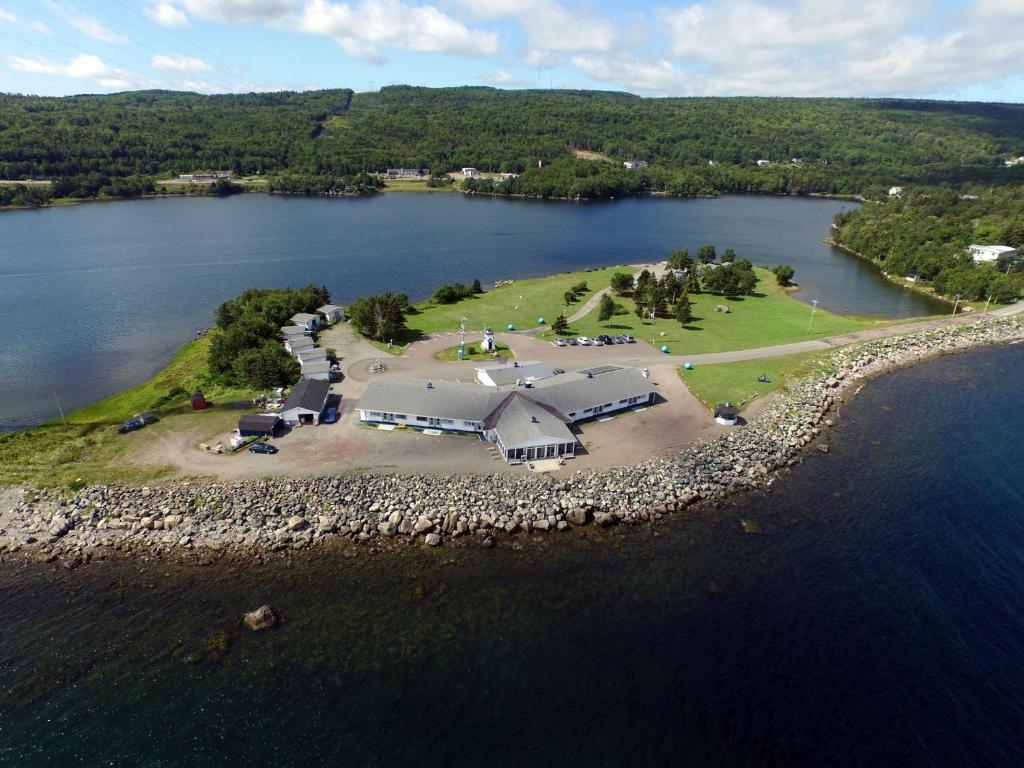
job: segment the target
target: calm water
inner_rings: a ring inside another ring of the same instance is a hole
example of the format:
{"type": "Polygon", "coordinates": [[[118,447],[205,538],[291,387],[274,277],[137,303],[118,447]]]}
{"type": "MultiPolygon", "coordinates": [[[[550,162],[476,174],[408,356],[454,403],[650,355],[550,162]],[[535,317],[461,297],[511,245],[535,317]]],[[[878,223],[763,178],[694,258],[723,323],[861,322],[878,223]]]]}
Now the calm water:
{"type": "Polygon", "coordinates": [[[170,567],[0,570],[0,764],[15,766],[211,766],[215,765],[490,766],[1018,766],[1024,764],[1024,490],[1019,451],[1024,417],[1017,403],[1024,370],[1024,345],[942,359],[873,383],[842,416],[829,455],[815,454],[768,492],[752,495],[694,521],[675,520],[652,529],[545,538],[520,550],[445,550],[303,563],[248,573],[170,567]],[[269,599],[287,616],[284,628],[261,637],[237,629],[239,613],[269,599]],[[232,644],[223,659],[210,659],[206,644],[217,631],[228,631],[232,644]],[[743,534],[739,520],[759,521],[764,535],[743,534]]]}
{"type": "Polygon", "coordinates": [[[69,410],[148,379],[199,329],[211,324],[214,307],[248,287],[326,284],[340,302],[383,290],[407,290],[414,299],[428,295],[440,282],[549,274],[574,268],[662,259],[671,249],[711,242],[764,264],[791,263],[805,289],[798,298],[815,298],[834,311],[891,316],[924,315],[935,309],[929,303],[884,281],[870,266],[821,244],[834,213],[853,204],[827,200],[735,197],[718,200],[630,200],[586,205],[466,198],[459,195],[391,195],[366,199],[292,199],[253,194],[220,200],[186,198],[100,204],[0,214],[0,430],[57,417],[55,391],[69,410]]]}

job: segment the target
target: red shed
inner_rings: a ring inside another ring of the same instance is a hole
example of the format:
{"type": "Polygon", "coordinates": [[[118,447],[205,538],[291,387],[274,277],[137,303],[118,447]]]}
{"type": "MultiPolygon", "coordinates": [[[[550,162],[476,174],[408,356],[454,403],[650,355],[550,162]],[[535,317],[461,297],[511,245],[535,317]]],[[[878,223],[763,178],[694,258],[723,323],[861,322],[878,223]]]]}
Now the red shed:
{"type": "Polygon", "coordinates": [[[196,390],[191,396],[191,405],[194,410],[200,410],[209,407],[209,403],[205,399],[204,395],[200,390],[196,390]]]}

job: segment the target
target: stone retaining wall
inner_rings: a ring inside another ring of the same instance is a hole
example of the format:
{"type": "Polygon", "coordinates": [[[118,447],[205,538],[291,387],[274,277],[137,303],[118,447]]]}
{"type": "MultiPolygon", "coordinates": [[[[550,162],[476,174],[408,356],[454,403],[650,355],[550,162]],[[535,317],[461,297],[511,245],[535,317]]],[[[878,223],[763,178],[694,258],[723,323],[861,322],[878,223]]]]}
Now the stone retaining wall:
{"type": "Polygon", "coordinates": [[[1012,317],[863,343],[839,349],[826,358],[821,374],[798,381],[784,396],[775,398],[747,425],[688,448],[673,457],[654,459],[628,467],[577,472],[558,480],[536,475],[422,475],[360,474],[208,484],[178,482],[148,487],[93,486],[78,491],[22,489],[12,509],[0,513],[0,551],[74,563],[111,551],[162,554],[227,551],[263,558],[269,553],[305,548],[326,540],[347,540],[377,544],[422,543],[433,547],[467,538],[489,545],[495,537],[540,531],[561,531],[593,523],[602,526],[643,523],[731,493],[760,486],[783,469],[799,461],[799,452],[833,423],[829,417],[846,389],[875,375],[943,353],[1024,339],[1024,320],[1012,317]]]}

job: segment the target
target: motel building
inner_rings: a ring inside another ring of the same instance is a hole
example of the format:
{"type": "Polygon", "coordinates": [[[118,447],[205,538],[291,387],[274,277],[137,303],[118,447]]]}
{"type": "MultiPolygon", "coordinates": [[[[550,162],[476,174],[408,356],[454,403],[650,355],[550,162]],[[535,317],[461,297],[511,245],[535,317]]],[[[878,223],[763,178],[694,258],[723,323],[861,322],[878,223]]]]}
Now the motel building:
{"type": "Polygon", "coordinates": [[[488,366],[484,377],[478,369],[478,380],[508,380],[495,368],[530,370],[532,382],[516,375],[508,384],[494,385],[438,381],[400,377],[388,377],[371,382],[357,405],[361,421],[368,423],[404,425],[412,428],[474,433],[496,445],[504,459],[511,463],[574,456],[578,444],[574,424],[609,413],[654,403],[655,389],[651,380],[632,368],[606,365],[578,372],[555,375],[548,368],[545,376],[540,363],[524,363],[518,365],[488,366]]]}

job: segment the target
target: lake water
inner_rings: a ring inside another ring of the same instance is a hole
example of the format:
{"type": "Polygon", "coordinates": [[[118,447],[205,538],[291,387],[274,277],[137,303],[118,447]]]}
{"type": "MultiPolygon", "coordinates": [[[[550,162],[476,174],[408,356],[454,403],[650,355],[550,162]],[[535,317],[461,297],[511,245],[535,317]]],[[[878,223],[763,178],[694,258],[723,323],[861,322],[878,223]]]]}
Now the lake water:
{"type": "Polygon", "coordinates": [[[457,194],[385,195],[363,199],[289,198],[252,194],[222,199],[186,198],[107,203],[0,214],[0,429],[20,427],[58,416],[55,393],[68,411],[140,382],[157,372],[196,331],[211,324],[215,306],[248,288],[326,284],[340,304],[375,291],[403,290],[420,299],[445,282],[533,276],[585,267],[660,260],[677,247],[697,248],[708,241],[766,266],[789,262],[804,290],[794,295],[837,312],[899,317],[924,315],[935,311],[935,303],[888,283],[870,265],[822,244],[834,213],[856,204],[822,199],[743,197],[693,200],[641,199],[582,204],[463,197],[457,194]]]}
{"type": "Polygon", "coordinates": [[[1024,412],[1015,406],[1024,372],[1024,344],[943,358],[875,381],[840,415],[828,455],[816,453],[771,488],[686,520],[677,518],[651,528],[520,539],[523,548],[417,550],[384,556],[334,557],[252,569],[97,564],[74,572],[0,565],[0,766],[352,766],[979,766],[1024,766],[1024,483],[1019,454],[1024,412]],[[239,615],[267,600],[278,606],[286,618],[283,628],[257,637],[239,629],[239,615]],[[231,639],[226,655],[211,658],[208,642],[221,630],[231,639]],[[744,518],[760,523],[762,536],[742,533],[744,518]]]}

